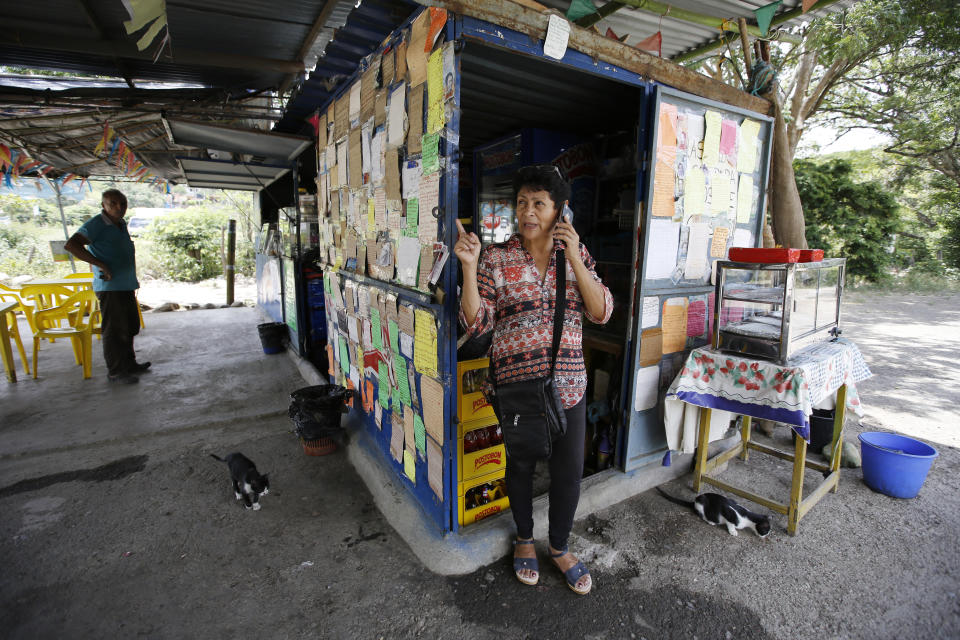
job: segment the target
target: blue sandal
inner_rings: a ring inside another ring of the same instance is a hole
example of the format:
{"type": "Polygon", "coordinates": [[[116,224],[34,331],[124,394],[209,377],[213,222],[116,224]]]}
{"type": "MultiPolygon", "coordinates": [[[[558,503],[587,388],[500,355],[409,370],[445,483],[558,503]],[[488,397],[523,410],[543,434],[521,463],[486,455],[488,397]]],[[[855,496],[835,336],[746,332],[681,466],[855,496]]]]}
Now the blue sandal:
{"type": "MultiPolygon", "coordinates": [[[[537,557],[526,557],[522,558],[514,557],[513,562],[513,566],[517,579],[524,584],[532,586],[537,585],[539,578],[539,569],[537,557]],[[523,578],[520,573],[523,570],[532,570],[536,575],[532,578],[523,578]]],[[[514,546],[519,545],[534,545],[534,540],[518,540],[513,541],[514,546]]]]}
{"type": "MultiPolygon", "coordinates": [[[[587,595],[590,591],[592,587],[592,579],[585,589],[577,588],[577,582],[584,576],[590,576],[589,571],[581,561],[578,562],[564,572],[567,585],[570,589],[579,595],[587,595]]],[[[556,565],[559,569],[559,565],[556,560],[569,552],[566,548],[556,553],[551,552],[550,555],[556,565]]]]}

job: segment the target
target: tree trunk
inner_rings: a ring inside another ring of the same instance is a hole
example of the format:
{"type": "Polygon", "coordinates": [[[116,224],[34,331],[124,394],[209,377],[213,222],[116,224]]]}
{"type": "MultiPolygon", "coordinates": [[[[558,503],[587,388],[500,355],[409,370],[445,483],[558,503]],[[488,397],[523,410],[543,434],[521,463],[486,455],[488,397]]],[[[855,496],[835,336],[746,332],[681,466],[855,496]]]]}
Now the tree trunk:
{"type": "Polygon", "coordinates": [[[769,96],[773,103],[775,112],[771,165],[771,177],[769,194],[772,223],[777,244],[784,247],[806,249],[808,246],[805,237],[805,221],[802,206],[796,185],[794,171],[792,166],[793,154],[787,133],[781,103],[774,90],[769,96]]]}

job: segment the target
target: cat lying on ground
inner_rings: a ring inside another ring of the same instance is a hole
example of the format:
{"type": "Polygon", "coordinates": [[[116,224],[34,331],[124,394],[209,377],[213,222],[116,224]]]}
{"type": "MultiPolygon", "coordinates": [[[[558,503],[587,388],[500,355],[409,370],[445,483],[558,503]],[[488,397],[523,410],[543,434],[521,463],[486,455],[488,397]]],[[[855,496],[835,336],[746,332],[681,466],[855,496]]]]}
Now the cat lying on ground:
{"type": "Polygon", "coordinates": [[[769,516],[756,513],[749,510],[723,495],[715,493],[706,493],[698,495],[693,501],[687,501],[671,496],[657,486],[658,491],[668,500],[676,504],[693,508],[705,521],[712,525],[724,525],[730,534],[736,536],[739,529],[748,528],[753,529],[758,536],[763,538],[770,533],[771,527],[769,516]]]}
{"type": "Polygon", "coordinates": [[[215,459],[227,464],[229,468],[234,492],[237,500],[243,500],[246,509],[260,510],[259,497],[265,495],[269,492],[269,485],[268,474],[259,474],[254,463],[241,453],[237,452],[222,458],[214,454],[209,454],[215,459]]]}

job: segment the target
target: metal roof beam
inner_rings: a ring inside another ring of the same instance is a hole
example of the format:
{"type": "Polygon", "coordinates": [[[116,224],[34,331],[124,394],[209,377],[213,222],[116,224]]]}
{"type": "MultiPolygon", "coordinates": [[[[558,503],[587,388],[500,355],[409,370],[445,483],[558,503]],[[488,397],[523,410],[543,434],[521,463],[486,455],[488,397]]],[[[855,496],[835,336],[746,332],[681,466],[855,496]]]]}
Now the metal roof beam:
{"type": "MultiPolygon", "coordinates": [[[[326,0],[319,12],[310,30],[298,51],[296,59],[303,64],[314,43],[321,33],[330,15],[337,4],[336,0],[326,0]]],[[[284,93],[290,85],[297,78],[298,73],[290,73],[285,76],[279,87],[278,93],[284,93]]]]}
{"type": "MultiPolygon", "coordinates": [[[[77,0],[87,20],[91,26],[99,40],[105,41],[109,40],[105,36],[97,18],[94,14],[89,4],[88,0],[77,0]]],[[[131,89],[136,88],[128,68],[126,64],[115,55],[113,59],[119,74],[131,89]]]]}
{"type": "MultiPolygon", "coordinates": [[[[23,48],[30,48],[142,60],[152,60],[151,53],[138,51],[133,42],[100,41],[91,39],[62,37],[52,38],[46,33],[22,30],[11,30],[0,33],[0,42],[23,48]]],[[[166,56],[161,57],[161,61],[184,65],[278,72],[298,74],[304,71],[304,61],[291,61],[253,56],[224,54],[216,52],[186,49],[178,47],[172,59],[166,56]]]]}

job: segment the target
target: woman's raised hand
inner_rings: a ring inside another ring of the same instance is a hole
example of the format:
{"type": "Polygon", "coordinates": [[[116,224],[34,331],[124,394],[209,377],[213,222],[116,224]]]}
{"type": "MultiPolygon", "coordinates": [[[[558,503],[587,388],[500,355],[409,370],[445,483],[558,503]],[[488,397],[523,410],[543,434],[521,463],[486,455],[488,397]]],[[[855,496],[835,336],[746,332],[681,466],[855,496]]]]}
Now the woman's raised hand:
{"type": "Polygon", "coordinates": [[[454,248],[454,252],[464,267],[476,267],[478,262],[481,248],[481,243],[478,237],[475,233],[465,231],[458,218],[456,222],[458,233],[458,238],[454,248]]]}

